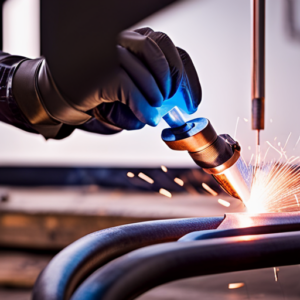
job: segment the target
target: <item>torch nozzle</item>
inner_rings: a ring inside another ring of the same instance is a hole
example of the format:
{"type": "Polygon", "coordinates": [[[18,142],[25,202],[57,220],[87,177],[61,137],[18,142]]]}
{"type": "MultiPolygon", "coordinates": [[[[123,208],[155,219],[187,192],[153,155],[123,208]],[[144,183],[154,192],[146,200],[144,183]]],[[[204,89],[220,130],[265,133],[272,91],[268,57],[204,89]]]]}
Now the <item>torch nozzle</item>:
{"type": "Polygon", "coordinates": [[[190,155],[197,165],[201,167],[205,172],[212,175],[226,192],[246,203],[250,196],[250,187],[248,177],[248,168],[240,154],[241,149],[238,143],[228,135],[218,135],[215,131],[209,120],[205,118],[199,118],[186,122],[183,117],[179,109],[175,107],[163,117],[171,128],[164,129],[162,133],[162,138],[169,147],[174,150],[184,150],[188,151],[190,155]]]}

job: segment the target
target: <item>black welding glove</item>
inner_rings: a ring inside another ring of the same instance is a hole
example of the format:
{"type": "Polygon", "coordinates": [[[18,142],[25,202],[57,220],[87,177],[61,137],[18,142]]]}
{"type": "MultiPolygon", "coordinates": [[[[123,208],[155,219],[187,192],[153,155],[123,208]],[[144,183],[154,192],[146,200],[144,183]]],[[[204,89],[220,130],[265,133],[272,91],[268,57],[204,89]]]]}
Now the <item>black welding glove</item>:
{"type": "Polygon", "coordinates": [[[126,31],[120,34],[117,47],[120,63],[115,75],[106,85],[91,92],[89,98],[76,100],[69,99],[61,94],[54,81],[45,59],[41,58],[32,60],[22,57],[11,56],[7,54],[0,55],[0,83],[3,88],[0,92],[0,120],[14,125],[25,130],[40,133],[46,138],[62,138],[68,135],[76,128],[99,133],[110,134],[118,132],[123,129],[129,130],[142,128],[146,124],[153,126],[157,125],[162,115],[162,108],[169,99],[188,113],[194,113],[201,100],[201,89],[197,74],[191,60],[185,51],[175,47],[167,35],[146,28],[133,31],[126,31]]]}
{"type": "Polygon", "coordinates": [[[166,111],[160,107],[165,106],[165,101],[172,98],[172,105],[176,104],[177,106],[182,107],[185,112],[190,114],[195,112],[201,100],[201,88],[197,74],[191,59],[185,51],[175,46],[169,37],[165,34],[160,32],[156,32],[149,28],[143,28],[133,31],[124,31],[119,35],[117,48],[120,62],[120,67],[117,73],[110,83],[103,88],[99,90],[99,97],[101,104],[93,111],[97,119],[127,130],[140,129],[146,124],[152,126],[156,126],[159,122],[162,116],[162,111],[166,111]]]}

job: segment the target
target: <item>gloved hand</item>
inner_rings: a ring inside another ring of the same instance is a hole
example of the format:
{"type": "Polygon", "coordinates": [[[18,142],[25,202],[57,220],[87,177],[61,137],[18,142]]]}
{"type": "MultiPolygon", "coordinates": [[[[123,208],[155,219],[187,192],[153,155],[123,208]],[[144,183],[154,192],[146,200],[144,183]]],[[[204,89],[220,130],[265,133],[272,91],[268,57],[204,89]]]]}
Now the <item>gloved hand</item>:
{"type": "Polygon", "coordinates": [[[139,129],[143,127],[147,124],[151,126],[156,126],[159,122],[161,118],[160,108],[166,100],[176,96],[175,103],[184,102],[186,112],[190,114],[195,112],[201,101],[201,88],[197,74],[191,59],[185,51],[175,46],[169,37],[165,34],[160,32],[156,32],[149,28],[142,28],[134,31],[124,31],[119,35],[117,48],[120,62],[120,66],[116,74],[113,78],[105,87],[100,89],[98,95],[101,104],[94,109],[94,114],[97,119],[120,128],[130,130],[139,129]]]}
{"type": "Polygon", "coordinates": [[[86,99],[72,99],[61,93],[44,58],[34,59],[9,55],[10,54],[0,55],[0,79],[3,92],[0,96],[5,99],[5,107],[0,108],[4,111],[8,111],[7,116],[0,115],[0,119],[26,130],[40,133],[46,138],[63,138],[67,136],[76,128],[99,133],[109,134],[118,132],[122,129],[140,129],[146,124],[153,126],[157,125],[162,115],[162,109],[165,103],[172,101],[172,105],[184,106],[187,113],[194,113],[201,100],[201,89],[197,74],[190,58],[184,50],[175,47],[167,35],[147,28],[143,28],[133,31],[126,31],[120,34],[117,47],[120,63],[114,78],[103,87],[97,87],[88,93],[86,99]]]}

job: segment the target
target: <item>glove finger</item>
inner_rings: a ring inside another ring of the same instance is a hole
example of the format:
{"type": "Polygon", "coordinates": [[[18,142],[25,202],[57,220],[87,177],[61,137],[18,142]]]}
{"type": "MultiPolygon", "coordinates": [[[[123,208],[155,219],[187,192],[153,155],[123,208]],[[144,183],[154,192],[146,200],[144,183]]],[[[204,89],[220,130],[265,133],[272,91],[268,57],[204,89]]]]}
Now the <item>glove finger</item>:
{"type": "Polygon", "coordinates": [[[152,106],[156,107],[160,107],[163,103],[163,97],[158,87],[154,78],[151,74],[149,70],[142,64],[140,60],[126,49],[120,46],[117,46],[120,62],[121,65],[140,91],[150,104],[152,106]]]}
{"type": "Polygon", "coordinates": [[[127,130],[135,130],[143,128],[145,124],[138,120],[129,107],[122,103],[117,101],[110,103],[104,103],[100,104],[97,108],[98,112],[104,120],[108,123],[127,130]]]}
{"type": "Polygon", "coordinates": [[[118,44],[128,50],[137,57],[138,57],[143,64],[148,68],[155,79],[158,86],[162,94],[164,99],[168,98],[170,93],[172,81],[171,78],[171,72],[168,63],[164,54],[157,44],[150,38],[141,34],[137,32],[129,31],[124,31],[119,35],[118,40],[118,44]]]}
{"type": "Polygon", "coordinates": [[[160,32],[156,32],[149,28],[142,28],[134,31],[146,36],[147,36],[153,40],[163,52],[168,63],[171,75],[171,88],[169,93],[168,98],[171,98],[176,92],[179,86],[182,79],[183,71],[183,66],[182,61],[176,47],[172,41],[169,36],[164,33],[160,32]]]}
{"type": "Polygon", "coordinates": [[[202,91],[198,76],[196,70],[192,61],[190,57],[186,51],[182,49],[177,47],[179,55],[180,55],[184,68],[183,80],[182,80],[180,88],[186,103],[189,113],[194,113],[199,105],[201,101],[202,97],[202,91]]]}
{"type": "Polygon", "coordinates": [[[121,67],[114,79],[108,84],[106,88],[102,90],[101,94],[99,96],[102,102],[106,102],[119,101],[128,106],[136,117],[143,123],[151,126],[155,126],[159,123],[160,119],[159,109],[154,107],[150,105],[143,95],[136,86],[129,76],[121,67]]]}

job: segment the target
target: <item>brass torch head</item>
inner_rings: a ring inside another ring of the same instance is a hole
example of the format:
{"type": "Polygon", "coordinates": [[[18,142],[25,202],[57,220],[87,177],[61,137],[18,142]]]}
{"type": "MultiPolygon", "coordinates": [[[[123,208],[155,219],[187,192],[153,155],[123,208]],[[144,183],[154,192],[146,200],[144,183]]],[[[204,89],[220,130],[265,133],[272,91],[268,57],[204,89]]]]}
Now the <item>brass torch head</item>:
{"type": "Polygon", "coordinates": [[[245,202],[250,198],[250,171],[242,158],[240,154],[241,149],[238,143],[228,135],[217,135],[209,120],[205,118],[198,118],[182,124],[178,127],[169,128],[162,130],[162,138],[169,147],[174,150],[184,150],[188,151],[190,155],[197,165],[201,167],[204,171],[212,175],[225,191],[229,194],[245,202]]]}

